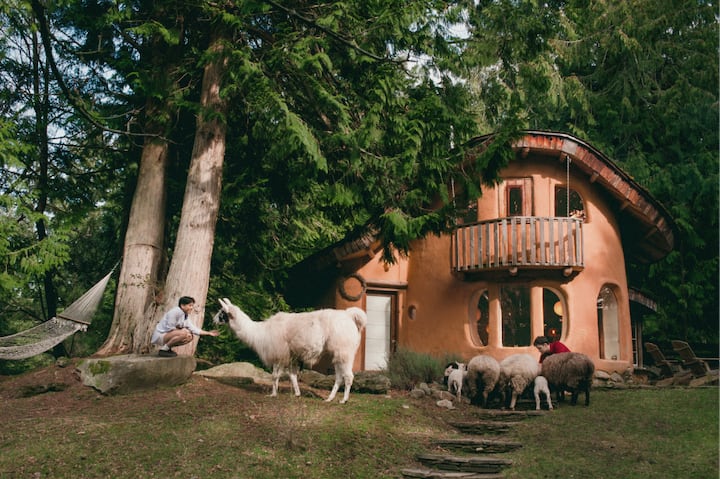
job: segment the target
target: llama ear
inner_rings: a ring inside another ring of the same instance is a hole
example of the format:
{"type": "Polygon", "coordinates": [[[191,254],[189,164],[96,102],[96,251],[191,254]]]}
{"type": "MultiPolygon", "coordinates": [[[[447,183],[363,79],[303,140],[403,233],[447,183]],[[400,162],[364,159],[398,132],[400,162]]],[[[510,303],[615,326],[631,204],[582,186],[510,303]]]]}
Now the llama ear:
{"type": "Polygon", "coordinates": [[[229,302],[228,298],[222,299],[223,298],[219,299],[219,302],[223,310],[226,310],[228,306],[229,302]]]}

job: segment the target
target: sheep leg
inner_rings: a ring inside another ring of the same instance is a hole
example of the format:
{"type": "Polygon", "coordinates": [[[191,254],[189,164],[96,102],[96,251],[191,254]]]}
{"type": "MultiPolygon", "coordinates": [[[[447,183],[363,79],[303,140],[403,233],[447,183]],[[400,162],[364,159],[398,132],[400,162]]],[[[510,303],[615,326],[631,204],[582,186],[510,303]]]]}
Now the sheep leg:
{"type": "Polygon", "coordinates": [[[515,410],[515,405],[517,400],[518,394],[513,388],[511,396],[511,400],[509,408],[511,410],[515,410]]]}
{"type": "Polygon", "coordinates": [[[551,397],[549,390],[545,392],[547,400],[549,410],[553,410],[553,407],[551,397]]]}
{"type": "Polygon", "coordinates": [[[536,406],[536,410],[540,410],[541,409],[541,405],[540,392],[535,390],[534,395],[536,406]]]}

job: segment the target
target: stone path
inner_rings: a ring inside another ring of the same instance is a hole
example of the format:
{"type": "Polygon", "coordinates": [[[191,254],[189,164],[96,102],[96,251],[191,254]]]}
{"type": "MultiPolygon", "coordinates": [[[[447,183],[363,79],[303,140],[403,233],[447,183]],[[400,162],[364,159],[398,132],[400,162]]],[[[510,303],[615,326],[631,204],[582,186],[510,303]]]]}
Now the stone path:
{"type": "Polygon", "coordinates": [[[523,446],[519,442],[490,438],[482,438],[477,436],[503,434],[511,431],[514,425],[523,420],[535,416],[542,415],[546,411],[506,411],[477,409],[472,415],[481,418],[474,420],[448,422],[448,425],[460,431],[464,436],[435,440],[432,444],[450,452],[446,454],[427,453],[418,455],[416,459],[424,467],[403,469],[401,473],[403,478],[430,479],[499,479],[504,477],[502,471],[512,465],[512,461],[501,456],[502,453],[510,452],[523,446]]]}

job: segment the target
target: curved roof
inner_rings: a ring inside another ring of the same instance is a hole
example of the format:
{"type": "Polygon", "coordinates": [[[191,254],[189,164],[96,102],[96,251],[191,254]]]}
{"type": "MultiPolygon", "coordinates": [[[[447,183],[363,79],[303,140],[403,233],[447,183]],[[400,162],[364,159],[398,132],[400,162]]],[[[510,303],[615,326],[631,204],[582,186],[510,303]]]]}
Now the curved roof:
{"type": "MultiPolygon", "coordinates": [[[[645,189],[607,157],[591,145],[568,134],[543,131],[526,131],[522,137],[513,142],[513,149],[523,157],[533,153],[551,156],[556,155],[560,159],[565,159],[565,154],[569,157],[574,168],[586,174],[590,182],[599,184],[616,202],[625,252],[641,261],[650,262],[659,260],[671,252],[674,246],[674,237],[675,223],[667,210],[645,189]]],[[[494,136],[490,134],[474,138],[470,143],[486,144],[494,136]]]]}

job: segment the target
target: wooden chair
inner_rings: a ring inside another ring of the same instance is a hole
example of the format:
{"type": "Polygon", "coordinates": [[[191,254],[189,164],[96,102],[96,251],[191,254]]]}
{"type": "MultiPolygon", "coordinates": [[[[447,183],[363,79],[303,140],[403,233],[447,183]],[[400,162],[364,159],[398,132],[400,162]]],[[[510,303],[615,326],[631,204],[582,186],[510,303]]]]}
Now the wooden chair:
{"type": "Polygon", "coordinates": [[[700,377],[712,372],[706,361],[703,360],[697,357],[692,349],[687,342],[676,340],[672,340],[671,343],[674,350],[681,358],[683,366],[691,371],[694,377],[700,377]]]}
{"type": "Polygon", "coordinates": [[[645,348],[652,358],[655,366],[660,369],[660,376],[664,378],[674,376],[680,369],[678,363],[667,360],[665,356],[658,346],[655,343],[645,342],[645,348]]]}

